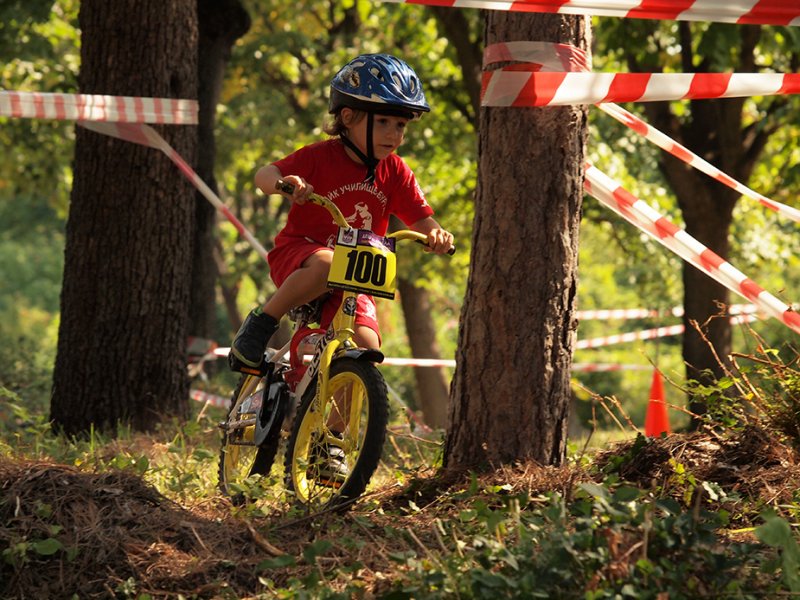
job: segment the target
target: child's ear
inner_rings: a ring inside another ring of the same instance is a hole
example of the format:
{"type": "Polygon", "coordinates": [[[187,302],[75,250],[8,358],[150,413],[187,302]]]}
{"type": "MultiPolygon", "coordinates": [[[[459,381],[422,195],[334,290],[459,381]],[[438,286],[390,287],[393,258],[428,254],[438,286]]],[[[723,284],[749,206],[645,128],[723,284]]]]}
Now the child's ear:
{"type": "Polygon", "coordinates": [[[350,107],[345,107],[341,109],[341,122],[347,127],[353,126],[354,116],[354,112],[350,107]]]}

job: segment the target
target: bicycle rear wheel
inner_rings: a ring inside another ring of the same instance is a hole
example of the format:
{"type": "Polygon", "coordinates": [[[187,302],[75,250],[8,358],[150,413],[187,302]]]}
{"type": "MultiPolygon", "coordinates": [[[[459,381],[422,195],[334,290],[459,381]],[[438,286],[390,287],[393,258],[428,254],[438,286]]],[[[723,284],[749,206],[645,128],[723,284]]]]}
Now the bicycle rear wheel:
{"type": "Polygon", "coordinates": [[[271,394],[266,386],[268,379],[249,375],[243,375],[231,399],[232,409],[241,398],[241,402],[235,414],[231,415],[223,435],[218,474],[220,489],[238,505],[244,502],[245,480],[254,475],[268,475],[273,465],[281,440],[281,428],[288,402],[281,394],[271,394]],[[264,431],[265,426],[269,429],[264,431]]]}
{"type": "Polygon", "coordinates": [[[286,488],[295,495],[297,501],[312,512],[328,508],[345,508],[363,493],[380,460],[385,439],[388,416],[388,404],[386,384],[374,364],[352,358],[339,358],[332,363],[328,387],[329,397],[320,399],[320,403],[315,402],[317,381],[313,382],[306,391],[296,416],[285,457],[286,488]],[[344,470],[331,477],[329,460],[332,453],[347,466],[344,470]],[[338,437],[331,425],[342,420],[345,426],[338,437]]]}

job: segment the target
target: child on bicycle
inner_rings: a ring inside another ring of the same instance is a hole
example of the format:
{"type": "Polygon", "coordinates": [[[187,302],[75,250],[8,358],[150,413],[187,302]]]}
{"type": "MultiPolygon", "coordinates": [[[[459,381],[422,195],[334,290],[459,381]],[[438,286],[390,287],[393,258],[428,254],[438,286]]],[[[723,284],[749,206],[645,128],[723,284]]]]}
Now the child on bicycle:
{"type": "MultiPolygon", "coordinates": [[[[275,193],[277,180],[281,179],[294,185],[294,192],[289,197],[293,202],[285,226],[276,237],[274,247],[268,254],[271,276],[279,289],[266,303],[250,312],[232,342],[230,353],[247,366],[257,367],[262,361],[268,341],[277,329],[280,319],[291,309],[314,300],[329,291],[327,285],[337,228],[326,209],[306,201],[312,192],[325,196],[336,204],[354,228],[369,229],[380,235],[386,235],[390,215],[395,214],[412,229],[427,235],[429,250],[442,255],[452,247],[453,235],[439,226],[411,170],[395,151],[403,142],[406,125],[429,110],[418,75],[403,61],[388,54],[367,54],[355,58],[337,73],[330,85],[329,111],[335,119],[324,129],[332,138],[302,148],[290,155],[257,171],[254,182],[266,194],[275,193]]],[[[377,349],[381,345],[374,300],[369,295],[359,295],[356,316],[355,340],[361,347],[377,349]]],[[[325,302],[321,326],[326,328],[341,302],[325,302]]]]}

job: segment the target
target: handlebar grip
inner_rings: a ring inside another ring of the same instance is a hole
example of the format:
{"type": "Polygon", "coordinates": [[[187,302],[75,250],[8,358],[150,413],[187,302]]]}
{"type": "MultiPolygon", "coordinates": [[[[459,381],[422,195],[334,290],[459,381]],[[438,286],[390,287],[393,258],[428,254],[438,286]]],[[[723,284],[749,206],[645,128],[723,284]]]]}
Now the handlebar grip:
{"type": "MultiPolygon", "coordinates": [[[[293,195],[295,189],[294,185],[281,179],[277,179],[275,186],[276,190],[285,193],[289,195],[293,195]]],[[[447,254],[451,256],[455,254],[456,250],[455,244],[448,250],[447,254]]],[[[428,245],[423,241],[418,239],[418,242],[424,245],[428,245]]]]}
{"type": "Polygon", "coordinates": [[[276,190],[291,195],[294,193],[295,189],[294,185],[285,181],[281,179],[277,179],[275,186],[276,190]]]}
{"type": "MultiPolygon", "coordinates": [[[[446,253],[451,256],[455,254],[456,250],[456,246],[452,245],[450,249],[446,253]]],[[[423,246],[428,247],[428,246],[427,242],[421,239],[417,240],[416,241],[416,242],[423,246]]]]}

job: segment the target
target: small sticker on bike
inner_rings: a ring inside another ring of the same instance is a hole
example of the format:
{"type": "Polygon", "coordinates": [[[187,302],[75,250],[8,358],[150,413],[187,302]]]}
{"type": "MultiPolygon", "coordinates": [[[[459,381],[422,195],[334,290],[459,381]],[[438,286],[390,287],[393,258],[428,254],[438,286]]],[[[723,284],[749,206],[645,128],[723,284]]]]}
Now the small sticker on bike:
{"type": "Polygon", "coordinates": [[[357,302],[355,297],[348,297],[345,301],[343,308],[344,313],[350,316],[355,316],[357,307],[357,302]]]}
{"type": "Polygon", "coordinates": [[[387,298],[394,299],[396,287],[396,268],[395,239],[377,235],[368,230],[356,230],[348,228],[340,228],[329,276],[328,283],[330,287],[387,298]]]}
{"type": "Polygon", "coordinates": [[[350,228],[340,228],[337,241],[337,244],[350,247],[355,247],[357,239],[357,232],[358,230],[350,228]]]}

